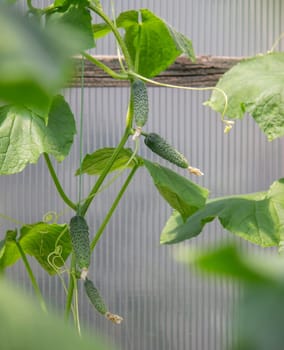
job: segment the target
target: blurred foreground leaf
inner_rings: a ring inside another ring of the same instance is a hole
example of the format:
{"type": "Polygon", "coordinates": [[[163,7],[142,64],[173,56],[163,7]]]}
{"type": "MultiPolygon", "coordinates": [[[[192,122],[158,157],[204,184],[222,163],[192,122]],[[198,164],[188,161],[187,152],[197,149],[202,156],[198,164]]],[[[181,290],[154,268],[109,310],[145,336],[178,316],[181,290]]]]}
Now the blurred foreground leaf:
{"type": "Polygon", "coordinates": [[[93,34],[92,22],[92,18],[89,10],[88,9],[88,1],[84,0],[80,0],[78,1],[71,1],[57,2],[56,6],[63,6],[62,8],[58,7],[57,11],[48,16],[47,19],[48,28],[55,26],[58,35],[65,37],[68,35],[68,31],[70,30],[69,44],[72,49],[74,54],[79,54],[83,50],[93,48],[95,44],[93,34]]]}
{"type": "Polygon", "coordinates": [[[238,300],[233,300],[239,304],[233,306],[233,310],[238,310],[237,313],[231,315],[231,319],[234,323],[234,337],[236,340],[232,348],[235,350],[282,350],[284,342],[284,334],[283,330],[284,318],[284,256],[270,255],[260,253],[256,254],[244,252],[232,245],[228,245],[201,251],[186,248],[178,257],[179,260],[187,264],[194,265],[200,270],[210,275],[225,277],[238,282],[241,287],[241,294],[238,300]]]}
{"type": "Polygon", "coordinates": [[[0,101],[33,106],[42,117],[45,117],[49,110],[51,103],[51,99],[65,83],[70,76],[70,67],[68,44],[63,44],[63,38],[59,39],[55,35],[45,31],[35,22],[28,21],[28,19],[0,5],[0,101]]]}
{"type": "Polygon", "coordinates": [[[19,349],[24,350],[60,350],[64,349],[73,350],[111,350],[110,346],[103,345],[102,341],[96,337],[85,336],[79,337],[74,329],[63,321],[51,313],[45,314],[38,308],[36,304],[21,291],[6,282],[0,278],[0,348],[4,350],[15,350],[19,349]]]}

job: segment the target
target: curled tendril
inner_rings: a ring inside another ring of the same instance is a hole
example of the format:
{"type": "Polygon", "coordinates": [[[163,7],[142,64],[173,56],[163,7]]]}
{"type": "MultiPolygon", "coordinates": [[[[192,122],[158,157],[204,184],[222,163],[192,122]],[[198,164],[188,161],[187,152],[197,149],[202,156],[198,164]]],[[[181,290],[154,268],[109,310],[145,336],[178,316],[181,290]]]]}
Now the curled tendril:
{"type": "Polygon", "coordinates": [[[60,246],[58,245],[53,252],[50,253],[47,258],[48,264],[55,270],[57,274],[65,272],[67,270],[66,267],[63,270],[62,267],[65,266],[65,262],[62,256],[62,250],[63,252],[62,246],[60,246]],[[57,262],[59,259],[60,263],[57,262]]]}
{"type": "Polygon", "coordinates": [[[63,248],[59,243],[60,240],[67,230],[67,226],[60,234],[57,238],[55,243],[55,247],[53,251],[48,255],[47,260],[49,265],[55,270],[57,274],[62,273],[69,270],[67,268],[65,265],[65,262],[62,256],[63,248]],[[60,261],[59,265],[55,262],[59,260],[60,261]],[[64,266],[64,270],[63,268],[64,266]]]}
{"type": "Polygon", "coordinates": [[[227,133],[229,133],[233,126],[235,122],[231,120],[225,120],[224,118],[223,122],[225,125],[224,131],[225,135],[227,133]]]}
{"type": "Polygon", "coordinates": [[[58,222],[59,215],[54,211],[50,211],[46,213],[45,213],[43,217],[43,222],[50,224],[53,224],[58,222]]]}

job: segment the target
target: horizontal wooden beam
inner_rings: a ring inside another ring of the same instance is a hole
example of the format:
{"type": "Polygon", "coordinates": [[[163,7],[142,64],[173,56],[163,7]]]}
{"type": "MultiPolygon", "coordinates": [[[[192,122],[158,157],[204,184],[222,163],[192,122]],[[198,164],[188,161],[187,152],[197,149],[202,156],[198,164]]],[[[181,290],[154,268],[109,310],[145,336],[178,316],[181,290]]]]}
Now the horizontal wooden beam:
{"type": "MultiPolygon", "coordinates": [[[[244,58],[230,57],[202,56],[197,57],[197,61],[193,63],[187,58],[181,55],[169,68],[154,79],[159,82],[170,84],[197,87],[206,87],[215,86],[221,76],[228,70],[244,58]]],[[[112,78],[94,64],[86,60],[84,70],[84,85],[87,87],[115,87],[128,86],[128,81],[118,80],[112,78]]],[[[120,72],[120,66],[116,56],[94,56],[99,60],[116,72],[120,72]]],[[[69,85],[75,87],[81,85],[80,59],[76,59],[76,73],[69,85]]]]}

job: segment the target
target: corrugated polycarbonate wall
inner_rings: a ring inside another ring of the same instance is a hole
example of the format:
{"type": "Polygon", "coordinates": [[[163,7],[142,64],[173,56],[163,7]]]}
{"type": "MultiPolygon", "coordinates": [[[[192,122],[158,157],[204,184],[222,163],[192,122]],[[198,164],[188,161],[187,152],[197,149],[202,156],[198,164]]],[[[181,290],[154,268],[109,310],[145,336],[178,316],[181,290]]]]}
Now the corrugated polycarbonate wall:
{"type": "MultiPolygon", "coordinates": [[[[227,350],[234,334],[229,322],[239,290],[223,280],[202,278],[191,268],[184,267],[174,259],[177,249],[185,245],[203,247],[225,240],[234,239],[230,233],[223,232],[218,223],[212,222],[199,237],[189,242],[175,246],[159,246],[159,234],[171,211],[158,194],[145,170],[141,169],[134,178],[96,249],[90,269],[90,275],[104,296],[111,310],[124,316],[123,325],[115,326],[95,314],[84,295],[80,293],[80,309],[81,321],[90,331],[102,333],[123,350],[227,350]]],[[[150,115],[146,130],[160,133],[187,155],[193,165],[201,168],[205,174],[204,178],[194,180],[210,189],[212,197],[238,193],[266,190],[273,181],[283,176],[283,139],[269,143],[250,117],[238,121],[229,135],[224,135],[219,116],[201,104],[210,96],[204,92],[193,92],[160,88],[149,88],[150,102],[150,115]]],[[[116,13],[128,9],[147,7],[192,39],[196,54],[205,54],[235,56],[245,56],[267,51],[284,29],[284,3],[280,0],[225,0],[129,1],[115,1],[116,13]]],[[[0,179],[1,200],[0,213],[14,218],[19,222],[38,222],[47,211],[63,212],[62,221],[68,221],[72,214],[62,203],[53,186],[42,158],[37,165],[28,166],[23,173],[0,179]]],[[[88,154],[101,147],[117,145],[122,134],[129,93],[128,88],[84,88],[84,128],[83,151],[88,154]]],[[[79,140],[77,136],[71,153],[63,163],[55,165],[65,190],[75,201],[78,195],[78,179],[73,176],[79,164],[79,140]]],[[[126,176],[123,176],[100,194],[87,215],[93,233],[98,228],[126,176]]],[[[61,309],[64,305],[64,294],[58,278],[46,276],[34,263],[35,271],[45,295],[56,308],[61,309]]],[[[77,88],[66,90],[65,94],[79,122],[81,91],[77,88]]],[[[9,275],[21,286],[30,289],[26,273],[19,264],[10,270],[9,275]]],[[[97,45],[96,54],[115,54],[114,42],[110,39],[106,39],[97,45]]],[[[91,187],[94,179],[84,175],[83,182],[85,196],[91,187]]],[[[141,142],[139,154],[154,160],[159,160],[150,153],[141,142]]],[[[16,224],[1,219],[3,234],[6,228],[14,228],[16,224]]],[[[109,8],[110,1],[103,1],[104,7],[109,8]]],[[[242,244],[249,249],[257,250],[252,245],[242,244]]],[[[128,146],[133,147],[130,141],[128,146]]]]}

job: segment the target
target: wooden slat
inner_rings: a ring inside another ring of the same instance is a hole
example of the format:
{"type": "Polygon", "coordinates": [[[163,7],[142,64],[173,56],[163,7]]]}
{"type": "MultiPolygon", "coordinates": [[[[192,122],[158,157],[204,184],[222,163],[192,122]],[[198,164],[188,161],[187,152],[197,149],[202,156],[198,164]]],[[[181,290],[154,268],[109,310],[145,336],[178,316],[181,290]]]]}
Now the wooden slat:
{"type": "MultiPolygon", "coordinates": [[[[192,63],[188,58],[181,56],[175,62],[175,63],[154,79],[157,81],[170,84],[197,87],[207,87],[214,86],[223,74],[234,65],[242,60],[242,58],[230,57],[198,56],[196,63],[192,63]]],[[[84,83],[86,87],[115,87],[128,86],[128,81],[116,80],[112,78],[94,64],[86,60],[85,65],[84,83]]],[[[95,57],[116,72],[120,72],[120,68],[118,60],[116,56],[97,56],[95,57]]],[[[76,59],[77,71],[76,75],[70,83],[71,87],[80,86],[81,73],[80,72],[80,63],[79,59],[76,59]]]]}

